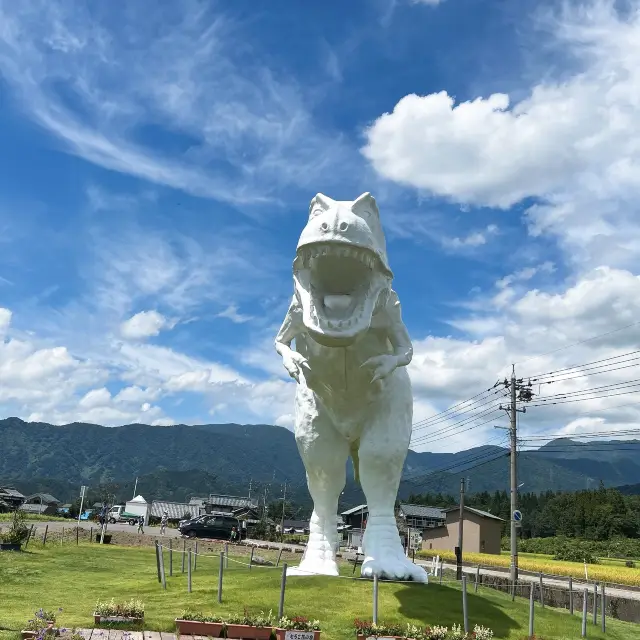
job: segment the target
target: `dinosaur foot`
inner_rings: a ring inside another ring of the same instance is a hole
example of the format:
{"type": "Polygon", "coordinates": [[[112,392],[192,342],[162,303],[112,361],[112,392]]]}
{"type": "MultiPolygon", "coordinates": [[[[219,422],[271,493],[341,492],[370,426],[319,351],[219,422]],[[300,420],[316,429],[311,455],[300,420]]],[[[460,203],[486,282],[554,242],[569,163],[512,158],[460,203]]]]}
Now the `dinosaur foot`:
{"type": "Polygon", "coordinates": [[[405,556],[399,537],[397,526],[392,518],[382,517],[371,523],[365,532],[364,546],[365,558],[362,565],[361,573],[362,577],[369,578],[376,576],[381,579],[396,580],[404,580],[428,583],[428,574],[424,568],[415,564],[405,556]]]}
{"type": "Polygon", "coordinates": [[[297,567],[287,567],[287,576],[310,576],[317,575],[338,576],[339,572],[337,564],[334,560],[330,560],[307,558],[297,567]]]}
{"type": "Polygon", "coordinates": [[[381,579],[415,581],[415,582],[428,583],[428,574],[424,568],[413,563],[403,555],[397,556],[396,555],[375,558],[368,556],[363,563],[361,573],[362,577],[369,578],[376,576],[381,579]]]}

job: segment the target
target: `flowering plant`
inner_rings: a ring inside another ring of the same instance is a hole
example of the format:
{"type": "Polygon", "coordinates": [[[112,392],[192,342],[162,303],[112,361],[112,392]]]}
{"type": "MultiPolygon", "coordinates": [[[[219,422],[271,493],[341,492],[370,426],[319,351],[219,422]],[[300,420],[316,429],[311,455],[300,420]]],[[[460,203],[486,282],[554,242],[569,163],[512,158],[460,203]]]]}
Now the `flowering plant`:
{"type": "MultiPolygon", "coordinates": [[[[39,631],[48,627],[53,623],[55,623],[57,614],[54,612],[40,608],[39,610],[35,611],[33,619],[29,620],[24,630],[35,631],[39,631]]],[[[57,612],[62,612],[63,608],[59,608],[57,612]]]]}
{"type": "Polygon", "coordinates": [[[114,616],[136,618],[140,618],[144,617],[144,604],[140,600],[132,599],[128,602],[116,603],[113,597],[109,602],[105,601],[101,602],[100,600],[97,601],[94,610],[96,614],[102,617],[110,617],[114,616]]]}
{"type": "Polygon", "coordinates": [[[310,631],[320,631],[320,624],[318,620],[314,620],[312,621],[305,617],[298,616],[293,618],[281,617],[277,624],[277,628],[287,630],[310,631]]]}
{"type": "Polygon", "coordinates": [[[448,628],[441,626],[429,626],[422,628],[408,623],[405,633],[405,637],[414,640],[444,640],[447,638],[448,628]]]}
{"type": "Polygon", "coordinates": [[[363,635],[366,637],[375,636],[373,637],[384,636],[399,636],[404,637],[403,629],[400,624],[379,624],[371,621],[367,621],[356,619],[354,622],[354,626],[356,631],[356,635],[363,635]]]}
{"type": "Polygon", "coordinates": [[[227,625],[232,624],[263,628],[264,627],[273,627],[274,617],[271,611],[266,615],[263,611],[258,615],[251,615],[245,607],[244,613],[240,615],[231,615],[224,621],[227,625]]]}
{"type": "Polygon", "coordinates": [[[193,611],[189,609],[186,609],[181,612],[180,618],[181,620],[190,621],[204,622],[219,623],[223,623],[226,621],[220,616],[208,616],[199,611],[193,611]]]}

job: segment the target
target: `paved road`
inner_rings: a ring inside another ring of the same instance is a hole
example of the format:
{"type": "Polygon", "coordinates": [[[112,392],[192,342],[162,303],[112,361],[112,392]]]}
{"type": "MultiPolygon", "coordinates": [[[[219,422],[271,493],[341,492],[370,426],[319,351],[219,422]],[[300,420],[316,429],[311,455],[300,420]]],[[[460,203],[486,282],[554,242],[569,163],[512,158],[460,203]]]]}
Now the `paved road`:
{"type": "MultiPolygon", "coordinates": [[[[617,597],[632,600],[640,601],[640,591],[626,589],[623,587],[618,587],[606,586],[606,594],[610,597],[617,597]]],[[[568,591],[568,578],[556,578],[543,575],[544,586],[562,589],[568,591]]],[[[508,577],[509,573],[509,569],[492,568],[490,569],[482,567],[481,574],[497,577],[508,577]]],[[[574,578],[572,583],[574,592],[581,592],[587,587],[591,593],[593,590],[593,583],[587,583],[574,578]]],[[[539,584],[539,576],[527,574],[520,572],[519,581],[524,582],[539,584]]],[[[472,582],[475,581],[476,567],[463,567],[464,574],[470,577],[472,582]]],[[[444,563],[444,569],[455,571],[457,566],[453,564],[444,563]]],[[[432,567],[431,562],[417,560],[416,563],[426,567],[432,567]]]]}
{"type": "MultiPolygon", "coordinates": [[[[33,524],[39,530],[48,525],[48,531],[61,531],[63,527],[67,530],[76,526],[78,521],[70,519],[63,521],[56,521],[42,522],[29,520],[27,525],[33,524]]],[[[107,524],[107,532],[112,531],[118,531],[130,533],[137,533],[137,525],[129,525],[125,523],[107,524]]],[[[81,520],[80,527],[87,530],[93,527],[94,531],[99,530],[100,526],[99,523],[82,521],[81,520]]],[[[160,526],[144,526],[144,533],[151,535],[160,535],[160,526]]],[[[173,528],[168,528],[164,531],[166,537],[178,538],[180,535],[177,529],[173,528]]]]}

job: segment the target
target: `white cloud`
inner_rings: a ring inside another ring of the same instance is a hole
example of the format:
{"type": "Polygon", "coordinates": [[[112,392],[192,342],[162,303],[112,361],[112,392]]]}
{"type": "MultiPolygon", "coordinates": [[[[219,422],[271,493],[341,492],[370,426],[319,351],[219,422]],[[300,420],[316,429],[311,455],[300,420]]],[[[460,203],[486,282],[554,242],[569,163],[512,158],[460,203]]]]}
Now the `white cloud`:
{"type": "Polygon", "coordinates": [[[227,307],[221,312],[217,314],[217,317],[230,319],[234,323],[239,324],[247,322],[252,320],[252,316],[239,313],[237,305],[232,304],[227,307]]]}
{"type": "Polygon", "coordinates": [[[166,318],[155,310],[139,312],[121,324],[120,332],[123,337],[129,339],[136,339],[145,338],[158,335],[162,329],[170,326],[166,318]]]}
{"type": "Polygon", "coordinates": [[[514,104],[507,94],[497,93],[456,104],[446,91],[423,96],[407,95],[398,102],[392,113],[382,114],[367,131],[367,144],[362,151],[376,170],[388,179],[463,203],[507,208],[527,197],[538,197],[542,201],[527,212],[532,234],[550,234],[558,238],[571,260],[590,266],[609,264],[621,266],[637,263],[640,235],[634,202],[640,197],[640,129],[635,125],[640,117],[640,68],[636,62],[640,53],[640,2],[631,0],[628,11],[617,13],[610,0],[595,0],[567,5],[563,14],[545,18],[558,46],[575,61],[574,70],[555,81],[545,80],[532,87],[528,96],[514,104]]]}
{"type": "MultiPolygon", "coordinates": [[[[422,402],[433,407],[431,411],[416,411],[416,422],[491,387],[497,381],[510,373],[510,362],[517,362],[517,375],[527,377],[635,351],[640,337],[640,325],[633,325],[640,317],[640,277],[624,270],[603,267],[595,269],[575,281],[562,292],[550,293],[538,290],[515,293],[510,305],[497,308],[491,295],[486,295],[484,311],[475,317],[459,319],[460,326],[469,336],[465,338],[428,337],[414,340],[414,357],[410,370],[417,408],[422,402]],[[595,340],[590,339],[601,334],[607,334],[595,340]]],[[[580,402],[533,407],[520,417],[522,435],[567,434],[635,428],[640,421],[640,387],[620,389],[626,394],[615,397],[615,391],[592,392],[583,397],[580,402]]],[[[496,395],[492,402],[461,415],[452,415],[450,420],[439,421],[420,426],[414,431],[413,447],[425,450],[454,450],[484,443],[495,435],[493,424],[504,424],[503,412],[495,411],[460,426],[456,423],[492,408],[505,399],[496,395]],[[437,433],[451,425],[450,431],[437,433]],[[474,426],[488,420],[486,425],[474,426]]],[[[626,362],[616,371],[592,370],[589,375],[539,385],[533,382],[536,397],[579,391],[637,379],[639,362],[626,362]]]]}
{"type": "Polygon", "coordinates": [[[476,248],[484,245],[488,242],[488,238],[497,234],[498,232],[498,226],[491,224],[486,227],[483,231],[474,231],[463,237],[443,238],[442,243],[445,248],[454,249],[463,249],[476,248]]]}
{"type": "Polygon", "coordinates": [[[409,1],[413,4],[421,4],[431,6],[436,6],[445,0],[411,0],[409,1]]]}
{"type": "Polygon", "coordinates": [[[99,7],[83,8],[52,0],[18,3],[0,2],[0,71],[33,120],[60,139],[68,151],[100,166],[203,197],[213,198],[241,205],[274,202],[274,185],[306,186],[322,175],[330,176],[344,156],[351,153],[338,135],[323,132],[313,123],[305,98],[293,82],[279,79],[261,62],[269,53],[252,50],[250,34],[242,34],[242,26],[209,4],[188,0],[159,7],[153,2],[137,2],[130,7],[113,7],[107,16],[99,7]],[[161,129],[176,142],[175,151],[167,155],[143,143],[144,125],[161,129]],[[246,46],[235,46],[240,37],[246,46]]]}

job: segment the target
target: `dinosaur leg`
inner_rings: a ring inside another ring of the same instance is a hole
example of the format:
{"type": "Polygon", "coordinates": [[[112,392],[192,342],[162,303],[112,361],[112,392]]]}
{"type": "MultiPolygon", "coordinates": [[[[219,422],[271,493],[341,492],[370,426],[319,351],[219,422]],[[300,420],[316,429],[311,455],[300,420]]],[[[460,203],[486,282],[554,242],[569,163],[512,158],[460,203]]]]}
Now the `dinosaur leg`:
{"type": "Polygon", "coordinates": [[[346,464],[349,453],[349,444],[335,429],[327,418],[316,412],[311,412],[296,427],[296,442],[306,470],[308,486],[314,505],[310,523],[310,535],[301,564],[296,568],[288,569],[288,575],[338,575],[338,569],[335,559],[338,541],[337,526],[337,514],[338,500],[346,482],[346,464]]]}
{"type": "Polygon", "coordinates": [[[404,554],[394,514],[394,507],[404,462],[411,437],[412,407],[411,388],[405,370],[397,370],[386,384],[379,400],[372,408],[371,416],[361,438],[359,454],[360,479],[367,501],[369,513],[363,543],[365,557],[362,567],[362,577],[377,577],[396,580],[428,581],[427,573],[423,568],[412,563],[404,554]]]}

